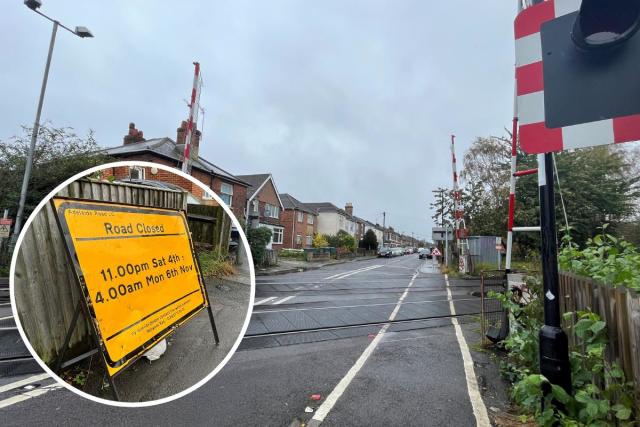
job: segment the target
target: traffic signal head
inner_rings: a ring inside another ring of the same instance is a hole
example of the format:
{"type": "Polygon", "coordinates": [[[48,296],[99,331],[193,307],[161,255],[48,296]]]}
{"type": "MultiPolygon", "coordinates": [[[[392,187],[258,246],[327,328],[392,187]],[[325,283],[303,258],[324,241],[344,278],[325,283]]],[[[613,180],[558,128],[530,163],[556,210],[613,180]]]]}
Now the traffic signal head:
{"type": "Polygon", "coordinates": [[[589,50],[594,49],[611,47],[624,42],[635,34],[640,26],[640,0],[618,0],[614,1],[596,0],[583,0],[572,30],[572,38],[575,44],[581,48],[589,50]]]}

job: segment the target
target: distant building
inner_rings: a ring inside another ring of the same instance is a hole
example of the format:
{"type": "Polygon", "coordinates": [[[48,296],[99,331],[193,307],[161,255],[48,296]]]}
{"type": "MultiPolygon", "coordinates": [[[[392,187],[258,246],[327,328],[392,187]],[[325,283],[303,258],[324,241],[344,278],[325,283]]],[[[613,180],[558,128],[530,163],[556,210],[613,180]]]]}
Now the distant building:
{"type": "MultiPolygon", "coordinates": [[[[352,205],[349,213],[345,210],[341,209],[329,202],[310,203],[304,202],[305,205],[317,212],[318,220],[317,232],[322,234],[331,235],[335,235],[341,230],[346,232],[355,237],[357,232],[357,224],[352,215],[352,205]]],[[[349,208],[349,204],[345,207],[349,208]]]]}
{"type": "Polygon", "coordinates": [[[317,214],[315,210],[286,193],[281,193],[280,198],[284,206],[284,210],[281,216],[281,222],[284,226],[284,236],[283,247],[297,249],[312,247],[313,236],[317,231],[317,214]]]}

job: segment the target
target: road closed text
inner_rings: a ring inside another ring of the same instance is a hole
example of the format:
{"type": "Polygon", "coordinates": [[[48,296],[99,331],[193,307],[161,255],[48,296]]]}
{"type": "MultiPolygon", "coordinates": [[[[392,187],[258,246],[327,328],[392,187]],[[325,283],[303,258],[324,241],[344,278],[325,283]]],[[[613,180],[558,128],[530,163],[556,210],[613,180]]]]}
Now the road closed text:
{"type": "Polygon", "coordinates": [[[139,223],[134,224],[130,223],[126,224],[116,224],[109,222],[104,222],[104,230],[107,235],[130,235],[134,234],[134,229],[137,234],[151,234],[164,233],[165,230],[163,225],[139,223]]]}

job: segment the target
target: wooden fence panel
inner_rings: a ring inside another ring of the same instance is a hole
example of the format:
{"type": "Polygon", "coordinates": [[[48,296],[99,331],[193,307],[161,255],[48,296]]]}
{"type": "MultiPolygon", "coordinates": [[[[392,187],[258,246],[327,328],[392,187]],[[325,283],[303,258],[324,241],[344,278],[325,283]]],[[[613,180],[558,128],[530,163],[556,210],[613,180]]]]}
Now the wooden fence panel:
{"type": "MultiPolygon", "coordinates": [[[[636,407],[640,410],[640,296],[636,291],[621,287],[615,287],[569,273],[560,272],[560,289],[562,298],[560,302],[561,314],[584,310],[590,310],[599,315],[607,324],[609,343],[605,355],[608,362],[617,362],[624,371],[628,381],[633,381],[636,395],[636,407]]],[[[574,320],[564,320],[565,329],[572,326],[574,320]]],[[[574,334],[569,334],[570,345],[576,345],[574,334]]]]}
{"type": "MultiPolygon", "coordinates": [[[[37,215],[26,232],[18,253],[15,274],[15,293],[20,321],[31,345],[47,364],[54,361],[63,344],[65,334],[71,322],[76,304],[80,297],[75,281],[73,268],[69,262],[63,239],[58,229],[54,211],[49,203],[37,215]]],[[[129,203],[173,209],[186,209],[186,192],[99,181],[80,180],[73,183],[57,194],[61,196],[92,200],[129,203]]],[[[73,356],[89,349],[91,345],[88,324],[82,320],[77,326],[71,338],[69,356],[73,356]]]]}

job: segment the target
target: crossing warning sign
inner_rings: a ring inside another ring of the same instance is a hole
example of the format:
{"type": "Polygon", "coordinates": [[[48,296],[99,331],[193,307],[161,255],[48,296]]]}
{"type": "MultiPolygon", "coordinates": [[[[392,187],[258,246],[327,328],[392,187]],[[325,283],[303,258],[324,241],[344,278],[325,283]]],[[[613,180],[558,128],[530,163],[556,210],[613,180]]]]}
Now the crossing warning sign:
{"type": "Polygon", "coordinates": [[[12,222],[12,219],[6,218],[0,218],[0,238],[8,238],[10,235],[10,230],[12,222]]]}
{"type": "Polygon", "coordinates": [[[185,215],[181,211],[63,198],[53,198],[52,203],[76,273],[88,315],[92,321],[109,374],[113,376],[208,305],[208,301],[194,254],[185,215]]]}
{"type": "Polygon", "coordinates": [[[442,256],[441,252],[436,248],[434,248],[431,253],[433,257],[434,256],[442,256]]]}

